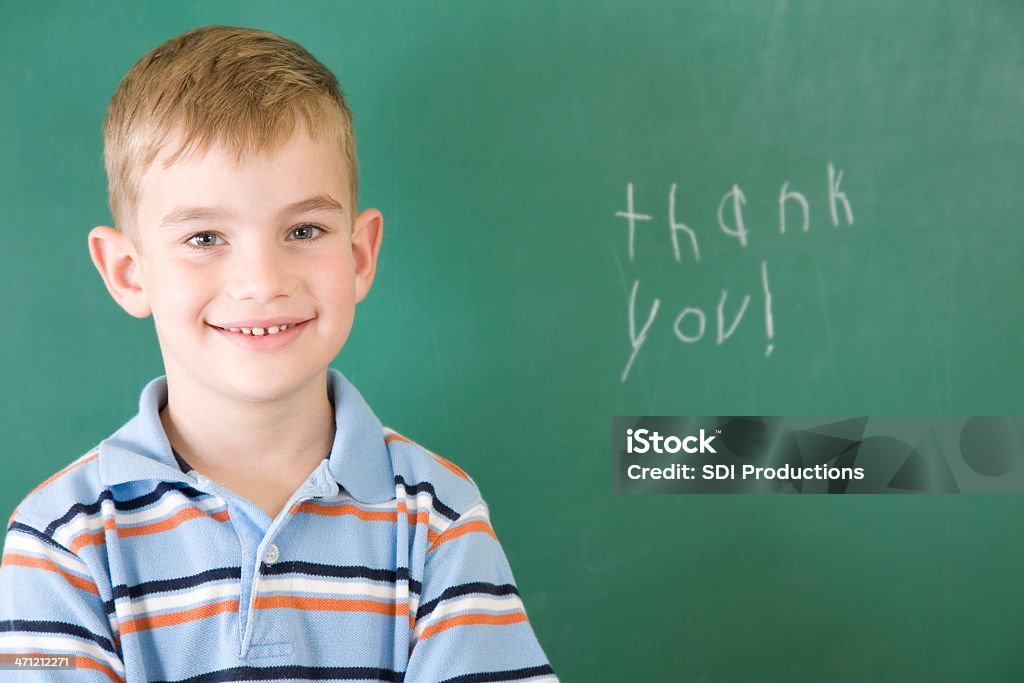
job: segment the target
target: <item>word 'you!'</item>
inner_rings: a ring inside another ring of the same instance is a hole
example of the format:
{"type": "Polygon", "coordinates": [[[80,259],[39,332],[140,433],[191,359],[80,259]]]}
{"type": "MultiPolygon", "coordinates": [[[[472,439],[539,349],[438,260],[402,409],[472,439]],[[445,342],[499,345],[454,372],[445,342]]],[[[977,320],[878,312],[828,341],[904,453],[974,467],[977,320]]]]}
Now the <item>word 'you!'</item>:
{"type": "MultiPolygon", "coordinates": [[[[740,187],[734,184],[731,190],[725,193],[718,206],[717,221],[719,229],[742,248],[748,247],[748,231],[745,226],[743,212],[746,199],[740,187]]],[[[697,233],[687,225],[676,220],[675,200],[676,184],[672,183],[669,190],[668,211],[668,234],[676,262],[683,262],[683,243],[695,262],[701,262],[697,233]]],[[[639,334],[636,330],[636,299],[640,280],[634,278],[628,304],[629,337],[631,348],[629,357],[621,376],[621,383],[625,382],[635,358],[641,349],[656,318],[661,301],[655,297],[639,334]]],[[[672,329],[677,339],[686,344],[696,343],[704,337],[707,317],[703,309],[688,305],[676,316],[672,329]]],[[[851,203],[840,187],[843,171],[837,173],[831,161],[827,165],[828,183],[828,202],[832,226],[839,227],[841,208],[847,225],[853,225],[854,219],[851,203]]],[[[787,226],[787,211],[796,205],[802,211],[802,231],[806,233],[810,228],[810,209],[808,200],[802,193],[790,190],[788,181],[782,184],[778,200],[780,234],[785,234],[787,226]]],[[[627,209],[613,214],[626,220],[628,228],[628,256],[631,263],[635,260],[634,241],[638,223],[653,220],[652,215],[639,213],[634,205],[633,182],[627,184],[627,209]]],[[[717,308],[717,344],[721,345],[734,334],[744,315],[751,298],[749,294],[745,295],[738,311],[726,329],[724,311],[729,291],[723,288],[717,308]]],[[[768,342],[765,351],[766,358],[773,352],[773,335],[772,300],[769,286],[767,261],[761,260],[761,279],[765,316],[765,329],[768,342]]]]}

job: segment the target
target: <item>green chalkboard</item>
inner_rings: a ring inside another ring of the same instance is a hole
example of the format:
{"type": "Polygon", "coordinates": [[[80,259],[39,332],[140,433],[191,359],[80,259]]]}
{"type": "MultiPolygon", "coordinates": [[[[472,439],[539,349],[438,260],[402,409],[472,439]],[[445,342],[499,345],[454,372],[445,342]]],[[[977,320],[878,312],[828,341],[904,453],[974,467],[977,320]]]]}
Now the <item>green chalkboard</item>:
{"type": "Polygon", "coordinates": [[[353,335],[336,361],[387,424],[466,468],[483,490],[540,642],[565,681],[1023,681],[1024,546],[1018,546],[1024,502],[1019,496],[629,496],[612,494],[610,426],[614,415],[971,415],[1024,413],[1024,296],[1021,170],[1024,141],[1024,5],[1015,0],[969,2],[736,0],[680,2],[321,2],[291,3],[4,3],[0,8],[0,74],[5,87],[0,117],[0,186],[4,209],[2,375],[3,509],[9,510],[38,482],[103,439],[135,413],[140,387],[163,371],[152,321],[132,319],[112,302],[87,255],[86,232],[108,221],[100,129],[108,100],[128,66],[158,42],[197,25],[220,23],[265,28],[301,42],[337,73],[356,113],[363,206],[383,211],[385,236],[374,290],[358,310],[353,335]]]}

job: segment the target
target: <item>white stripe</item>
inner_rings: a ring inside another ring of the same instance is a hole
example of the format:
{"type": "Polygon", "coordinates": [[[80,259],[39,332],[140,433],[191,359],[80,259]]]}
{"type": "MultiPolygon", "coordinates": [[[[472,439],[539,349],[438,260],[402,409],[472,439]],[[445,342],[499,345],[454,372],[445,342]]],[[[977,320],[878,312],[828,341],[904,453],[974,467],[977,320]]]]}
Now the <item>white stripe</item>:
{"type": "Polygon", "coordinates": [[[296,577],[292,578],[286,578],[260,579],[257,590],[261,596],[273,593],[310,593],[320,595],[365,595],[388,600],[398,600],[396,588],[392,585],[384,585],[377,583],[334,580],[309,579],[296,577]]]}
{"type": "MultiPolygon", "coordinates": [[[[444,527],[451,521],[447,518],[438,515],[431,504],[432,498],[428,492],[420,492],[414,497],[408,496],[403,485],[396,485],[396,497],[405,502],[406,513],[415,517],[421,510],[428,514],[428,524],[435,532],[444,527]]],[[[325,507],[339,507],[350,504],[357,509],[374,512],[389,512],[397,514],[398,506],[397,501],[392,501],[375,504],[363,504],[345,494],[332,499],[323,499],[316,502],[325,507]]]]}
{"type": "Polygon", "coordinates": [[[105,518],[109,517],[113,514],[114,502],[108,499],[101,502],[100,511],[94,515],[78,515],[53,533],[53,537],[64,546],[70,548],[75,538],[84,533],[95,533],[103,530],[105,518]]]}
{"type": "Polygon", "coordinates": [[[318,501],[327,504],[342,504],[349,503],[354,505],[359,508],[376,511],[393,511],[397,509],[397,501],[392,500],[378,503],[365,503],[358,501],[345,491],[340,491],[336,496],[329,498],[324,498],[318,501]]]}
{"type": "Polygon", "coordinates": [[[468,519],[481,519],[490,522],[489,511],[485,503],[481,502],[470,508],[461,514],[458,521],[460,523],[468,519]]]}
{"type": "Polygon", "coordinates": [[[152,520],[173,516],[179,509],[191,505],[199,508],[206,512],[219,508],[225,508],[225,502],[214,496],[199,500],[193,500],[178,494],[168,493],[161,499],[160,503],[151,508],[131,513],[115,512],[115,519],[118,526],[124,526],[142,523],[152,520]]]}
{"type": "Polygon", "coordinates": [[[396,486],[396,496],[405,500],[408,513],[417,514],[422,510],[428,513],[428,524],[433,530],[439,533],[445,528],[452,523],[450,519],[439,515],[433,507],[432,503],[434,499],[428,492],[420,492],[414,497],[410,497],[405,490],[404,486],[400,484],[396,486]]]}
{"type": "Polygon", "coordinates": [[[414,632],[415,637],[419,638],[423,630],[447,617],[456,613],[471,612],[505,612],[524,611],[523,605],[519,596],[515,595],[500,597],[489,597],[471,596],[443,603],[436,608],[427,619],[417,622],[414,632]]]}
{"type": "Polygon", "coordinates": [[[113,501],[107,500],[103,501],[100,512],[94,515],[80,516],[70,521],[55,532],[54,537],[61,545],[70,546],[78,536],[84,533],[92,534],[104,530],[105,520],[113,517],[116,526],[126,528],[131,524],[139,524],[145,522],[155,523],[172,517],[181,511],[190,507],[197,507],[207,514],[212,510],[225,508],[224,502],[218,498],[213,497],[197,501],[169,494],[173,497],[150,509],[133,513],[119,513],[114,506],[113,501]]]}
{"type": "Polygon", "coordinates": [[[124,675],[124,667],[120,659],[90,641],[82,640],[62,635],[54,635],[35,633],[30,635],[22,635],[8,634],[0,635],[0,649],[9,652],[21,652],[44,651],[60,654],[82,653],[107,664],[119,675],[124,675]]]}
{"type": "Polygon", "coordinates": [[[193,506],[198,507],[207,513],[211,510],[225,507],[224,502],[215,496],[197,501],[189,499],[181,494],[167,493],[155,507],[135,512],[125,513],[117,511],[112,501],[106,500],[101,504],[101,511],[92,515],[79,515],[61,526],[59,532],[62,538],[73,537],[84,531],[96,532],[104,529],[104,520],[112,514],[117,526],[126,526],[169,517],[186,507],[193,506]]]}
{"type": "Polygon", "coordinates": [[[87,579],[91,575],[85,563],[76,557],[59,551],[37,538],[14,529],[7,537],[5,551],[16,550],[32,554],[37,557],[41,556],[68,571],[87,579]]]}
{"type": "Polygon", "coordinates": [[[241,588],[236,580],[228,583],[216,585],[204,585],[183,593],[172,595],[141,597],[126,603],[119,599],[116,603],[116,608],[118,615],[131,616],[191,606],[200,603],[220,598],[239,597],[241,588]]]}

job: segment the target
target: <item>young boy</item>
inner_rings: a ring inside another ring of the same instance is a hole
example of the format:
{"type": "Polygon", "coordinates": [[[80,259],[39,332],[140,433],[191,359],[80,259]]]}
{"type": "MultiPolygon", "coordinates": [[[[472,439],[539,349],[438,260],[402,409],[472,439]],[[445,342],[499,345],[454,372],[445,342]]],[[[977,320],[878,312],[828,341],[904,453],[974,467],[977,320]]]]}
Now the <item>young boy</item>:
{"type": "Polygon", "coordinates": [[[71,656],[78,671],[5,670],[1,680],[226,681],[555,681],[554,674],[529,624],[504,553],[488,521],[488,509],[472,479],[456,466],[383,426],[353,385],[330,365],[351,331],[356,303],[367,295],[375,274],[384,221],[376,209],[357,210],[357,167],[351,115],[334,75],[299,45],[266,32],[217,25],[190,31],[155,48],[131,68],[112,97],[103,133],[111,209],[117,228],[98,226],[89,235],[90,254],[111,296],[133,317],[153,316],[166,373],[144,386],[137,417],[30,493],[10,518],[0,575],[0,655],[71,656]]]}

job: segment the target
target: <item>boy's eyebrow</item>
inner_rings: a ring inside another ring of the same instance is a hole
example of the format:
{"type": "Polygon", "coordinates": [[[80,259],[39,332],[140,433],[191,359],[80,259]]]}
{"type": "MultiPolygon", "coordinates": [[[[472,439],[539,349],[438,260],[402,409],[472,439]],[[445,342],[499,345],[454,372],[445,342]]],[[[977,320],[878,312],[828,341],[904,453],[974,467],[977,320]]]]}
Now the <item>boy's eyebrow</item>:
{"type": "MultiPolygon", "coordinates": [[[[160,223],[160,228],[164,229],[172,225],[196,221],[203,221],[230,216],[231,212],[227,209],[220,207],[177,207],[163,217],[160,223]]],[[[284,207],[278,212],[278,217],[315,211],[336,211],[344,213],[345,209],[341,204],[328,195],[320,194],[309,198],[295,202],[284,207]]]]}

